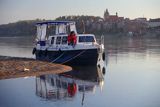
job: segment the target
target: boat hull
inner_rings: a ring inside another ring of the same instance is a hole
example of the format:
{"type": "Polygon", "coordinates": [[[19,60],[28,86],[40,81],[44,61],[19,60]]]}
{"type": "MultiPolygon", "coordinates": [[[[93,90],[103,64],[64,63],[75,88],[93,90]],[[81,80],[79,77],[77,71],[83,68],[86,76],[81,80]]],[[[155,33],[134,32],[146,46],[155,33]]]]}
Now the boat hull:
{"type": "Polygon", "coordinates": [[[88,49],[84,50],[74,50],[60,51],[62,50],[58,51],[48,51],[36,50],[36,59],[40,60],[47,61],[55,63],[65,64],[70,65],[95,65],[97,64],[98,54],[98,50],[96,49],[88,49]]]}

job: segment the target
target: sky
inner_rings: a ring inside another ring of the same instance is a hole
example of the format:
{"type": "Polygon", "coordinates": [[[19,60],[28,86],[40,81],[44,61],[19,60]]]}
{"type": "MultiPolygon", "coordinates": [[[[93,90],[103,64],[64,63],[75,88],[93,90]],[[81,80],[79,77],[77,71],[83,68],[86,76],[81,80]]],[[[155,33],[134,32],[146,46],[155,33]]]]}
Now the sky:
{"type": "Polygon", "coordinates": [[[38,18],[39,19],[54,19],[60,16],[79,15],[87,15],[98,16],[103,17],[104,12],[107,8],[108,9],[110,14],[114,16],[117,11],[119,16],[132,19],[140,17],[153,18],[160,18],[160,0],[0,0],[0,24],[5,24],[15,22],[22,20],[33,20],[38,18]]]}

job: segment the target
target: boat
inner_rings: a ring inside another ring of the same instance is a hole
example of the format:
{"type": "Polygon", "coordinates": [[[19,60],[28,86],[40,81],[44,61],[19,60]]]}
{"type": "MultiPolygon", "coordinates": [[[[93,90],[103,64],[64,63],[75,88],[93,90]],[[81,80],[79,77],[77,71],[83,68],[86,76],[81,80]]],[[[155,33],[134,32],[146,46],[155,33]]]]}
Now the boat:
{"type": "Polygon", "coordinates": [[[46,22],[41,22],[36,24],[37,28],[37,32],[36,43],[32,53],[35,54],[37,60],[49,61],[50,62],[63,64],[72,65],[95,65],[97,64],[98,56],[100,52],[104,52],[104,45],[102,41],[101,44],[98,44],[94,34],[79,34],[77,33],[76,24],[74,21],[44,21],[46,22]],[[68,35],[71,33],[69,32],[74,32],[76,36],[76,42],[74,45],[70,45],[68,39],[68,35]],[[52,34],[50,34],[47,32],[52,32],[52,34]]]}

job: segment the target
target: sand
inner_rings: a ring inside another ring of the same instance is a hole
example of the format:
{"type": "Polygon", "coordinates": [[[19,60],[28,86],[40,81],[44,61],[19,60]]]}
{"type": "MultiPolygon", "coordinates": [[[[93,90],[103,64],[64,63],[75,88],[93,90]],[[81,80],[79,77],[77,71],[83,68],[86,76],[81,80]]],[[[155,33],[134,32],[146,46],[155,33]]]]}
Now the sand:
{"type": "Polygon", "coordinates": [[[72,68],[68,66],[64,65],[51,63],[42,61],[40,61],[33,59],[25,58],[21,58],[3,57],[1,55],[0,60],[0,79],[19,78],[18,77],[36,76],[38,76],[48,74],[57,74],[67,72],[72,70],[72,68]]]}

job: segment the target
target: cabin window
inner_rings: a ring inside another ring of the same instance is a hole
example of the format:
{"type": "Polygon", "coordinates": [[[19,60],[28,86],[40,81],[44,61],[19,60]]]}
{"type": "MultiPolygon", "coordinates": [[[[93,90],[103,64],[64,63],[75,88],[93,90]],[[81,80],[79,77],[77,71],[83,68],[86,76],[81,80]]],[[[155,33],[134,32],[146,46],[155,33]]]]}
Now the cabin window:
{"type": "Polygon", "coordinates": [[[54,80],[52,77],[51,82],[52,86],[54,86],[55,85],[54,80]]]}
{"type": "Polygon", "coordinates": [[[52,37],[51,42],[51,44],[54,44],[54,37],[52,37]]]}
{"type": "Polygon", "coordinates": [[[61,37],[57,37],[56,42],[56,44],[60,44],[61,42],[61,37]]]}
{"type": "Polygon", "coordinates": [[[63,36],[62,40],[62,44],[67,44],[67,36],[63,36]]]}
{"type": "Polygon", "coordinates": [[[65,89],[67,89],[67,83],[66,82],[62,82],[62,87],[65,89]]]}
{"type": "Polygon", "coordinates": [[[56,79],[56,86],[60,88],[61,87],[61,83],[60,80],[56,79]]]}
{"type": "Polygon", "coordinates": [[[95,41],[93,36],[79,36],[79,42],[95,42],[95,41]]]}

